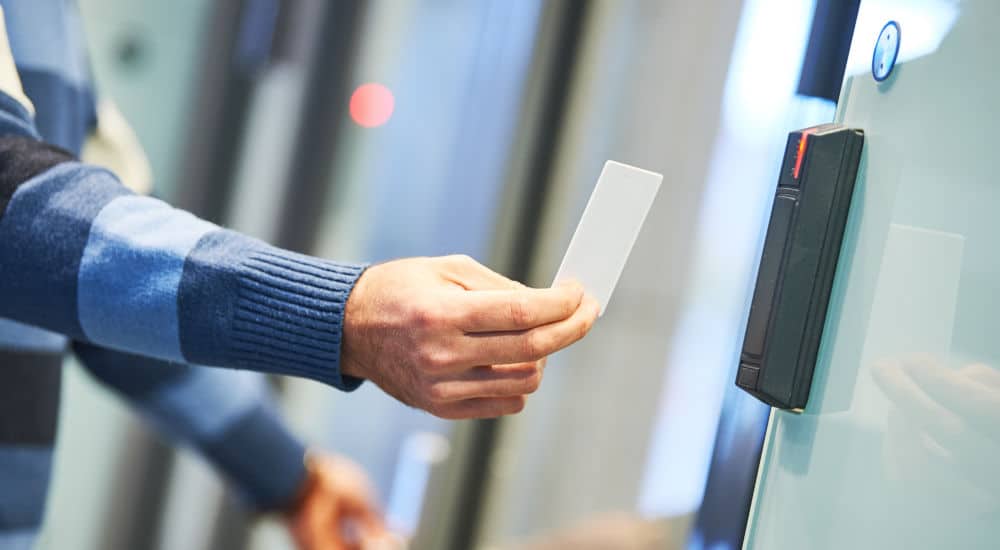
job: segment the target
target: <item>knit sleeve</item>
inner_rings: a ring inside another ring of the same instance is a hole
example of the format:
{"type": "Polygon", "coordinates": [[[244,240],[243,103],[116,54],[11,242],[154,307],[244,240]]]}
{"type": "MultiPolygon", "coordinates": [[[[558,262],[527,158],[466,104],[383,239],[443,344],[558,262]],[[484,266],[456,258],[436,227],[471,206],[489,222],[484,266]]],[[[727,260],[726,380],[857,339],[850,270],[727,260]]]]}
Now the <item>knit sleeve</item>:
{"type": "Polygon", "coordinates": [[[108,348],[173,362],[240,368],[310,378],[350,391],[362,381],[341,375],[339,365],[345,303],[364,266],[322,260],[277,248],[255,239],[216,226],[158,200],[133,194],[109,171],[78,162],[69,154],[38,140],[28,109],[9,96],[0,92],[0,315],[108,348]]]}
{"type": "Polygon", "coordinates": [[[257,510],[276,510],[288,507],[300,491],[306,476],[304,461],[305,446],[286,428],[277,412],[265,380],[257,373],[174,364],[113,351],[81,343],[74,343],[73,348],[85,369],[125,398],[154,426],[177,442],[188,445],[200,453],[237,488],[257,510]]]}

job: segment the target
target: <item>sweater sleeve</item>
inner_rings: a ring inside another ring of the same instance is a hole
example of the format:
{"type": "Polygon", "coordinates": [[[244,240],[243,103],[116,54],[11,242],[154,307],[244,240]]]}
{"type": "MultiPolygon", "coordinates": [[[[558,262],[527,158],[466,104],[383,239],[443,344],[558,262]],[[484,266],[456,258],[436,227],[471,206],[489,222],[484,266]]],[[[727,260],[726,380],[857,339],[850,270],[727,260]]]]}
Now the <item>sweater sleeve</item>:
{"type": "Polygon", "coordinates": [[[344,307],[363,266],[322,260],[273,247],[255,239],[216,226],[158,200],[133,194],[106,170],[77,162],[70,154],[39,141],[28,109],[9,96],[0,92],[0,315],[108,348],[172,362],[239,368],[310,378],[350,391],[362,381],[341,375],[339,367],[344,307]]]}
{"type": "Polygon", "coordinates": [[[84,367],[99,380],[122,395],[149,421],[164,434],[195,449],[232,482],[255,508],[263,511],[283,509],[294,501],[306,478],[304,459],[305,447],[287,428],[276,411],[266,382],[259,374],[222,369],[194,367],[155,360],[96,347],[88,344],[74,343],[74,351],[84,367]]]}

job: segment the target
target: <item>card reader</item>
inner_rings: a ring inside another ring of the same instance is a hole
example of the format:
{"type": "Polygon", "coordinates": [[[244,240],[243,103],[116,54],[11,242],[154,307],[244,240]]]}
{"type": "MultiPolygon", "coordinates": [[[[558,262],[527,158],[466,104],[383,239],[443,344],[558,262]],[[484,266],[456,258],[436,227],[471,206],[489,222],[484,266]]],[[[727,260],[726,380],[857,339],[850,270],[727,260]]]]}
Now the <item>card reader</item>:
{"type": "Polygon", "coordinates": [[[754,290],[736,380],[738,386],[771,406],[801,412],[807,404],[834,276],[863,147],[863,131],[834,124],[827,124],[789,133],[754,290]]]}

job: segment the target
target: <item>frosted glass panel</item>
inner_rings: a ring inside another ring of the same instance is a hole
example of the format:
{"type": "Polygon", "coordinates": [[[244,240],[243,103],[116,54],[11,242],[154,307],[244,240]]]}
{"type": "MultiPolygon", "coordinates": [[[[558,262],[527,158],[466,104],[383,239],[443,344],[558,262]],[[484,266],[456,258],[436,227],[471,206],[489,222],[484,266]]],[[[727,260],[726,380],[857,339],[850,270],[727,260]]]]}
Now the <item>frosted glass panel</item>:
{"type": "Polygon", "coordinates": [[[750,549],[997,548],[1000,540],[1000,215],[1000,158],[995,129],[1000,121],[1000,73],[996,69],[1000,4],[990,0],[928,2],[863,2],[851,58],[870,58],[878,30],[889,18],[900,21],[901,41],[924,40],[884,83],[876,83],[870,73],[858,72],[846,82],[837,119],[866,132],[865,150],[809,405],[804,414],[773,412],[746,543],[750,549]],[[929,32],[921,13],[949,13],[947,24],[929,32]],[[908,19],[916,32],[908,32],[908,19]]]}

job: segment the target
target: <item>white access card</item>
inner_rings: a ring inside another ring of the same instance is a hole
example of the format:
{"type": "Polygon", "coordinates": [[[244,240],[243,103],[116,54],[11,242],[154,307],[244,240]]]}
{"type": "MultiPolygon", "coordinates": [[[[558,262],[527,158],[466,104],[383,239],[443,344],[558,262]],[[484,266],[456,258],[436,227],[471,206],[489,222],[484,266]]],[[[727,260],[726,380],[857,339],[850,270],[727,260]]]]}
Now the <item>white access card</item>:
{"type": "Polygon", "coordinates": [[[588,293],[599,302],[602,315],[608,303],[646,216],[662,182],[662,175],[613,161],[607,161],[584,211],[553,283],[568,279],[574,279],[580,282],[588,293]]]}

